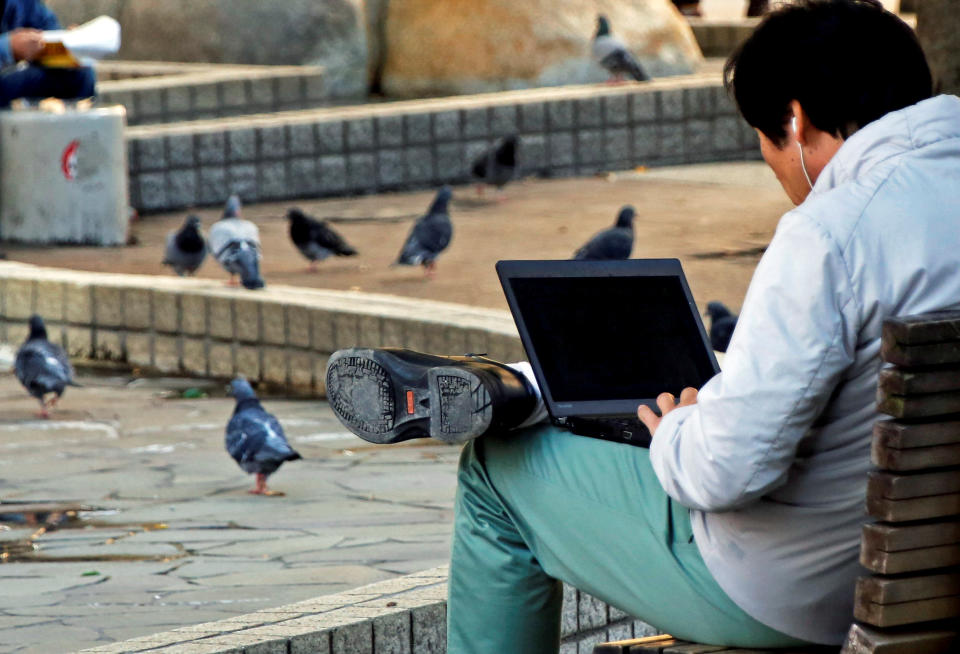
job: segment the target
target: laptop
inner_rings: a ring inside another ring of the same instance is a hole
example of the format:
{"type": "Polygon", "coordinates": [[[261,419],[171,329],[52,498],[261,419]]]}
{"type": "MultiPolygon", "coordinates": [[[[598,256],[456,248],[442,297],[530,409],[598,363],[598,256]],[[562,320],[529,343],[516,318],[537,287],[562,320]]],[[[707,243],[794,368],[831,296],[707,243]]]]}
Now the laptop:
{"type": "Polygon", "coordinates": [[[651,434],[635,415],[641,403],[657,411],[655,399],[663,391],[678,396],[685,386],[699,388],[720,370],[678,259],[634,259],[613,261],[547,261],[521,260],[497,262],[496,269],[552,422],[580,435],[648,447],[651,434]]]}

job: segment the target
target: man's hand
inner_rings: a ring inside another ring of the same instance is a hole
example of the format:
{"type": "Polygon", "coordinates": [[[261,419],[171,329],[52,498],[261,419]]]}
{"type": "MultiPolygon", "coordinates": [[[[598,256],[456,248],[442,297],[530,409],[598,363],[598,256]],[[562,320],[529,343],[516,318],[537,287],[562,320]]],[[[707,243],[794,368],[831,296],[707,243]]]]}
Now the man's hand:
{"type": "MultiPolygon", "coordinates": [[[[661,412],[662,416],[666,416],[669,412],[678,407],[693,405],[697,402],[698,390],[691,387],[687,387],[681,391],[679,404],[673,395],[665,392],[659,395],[656,400],[656,403],[661,412]]],[[[643,422],[648,429],[653,436],[662,418],[657,416],[652,409],[645,405],[641,405],[637,411],[638,418],[643,422]]]]}
{"type": "Polygon", "coordinates": [[[44,46],[43,36],[40,30],[29,28],[19,28],[9,32],[9,41],[12,54],[16,61],[32,61],[39,55],[44,46]]]}

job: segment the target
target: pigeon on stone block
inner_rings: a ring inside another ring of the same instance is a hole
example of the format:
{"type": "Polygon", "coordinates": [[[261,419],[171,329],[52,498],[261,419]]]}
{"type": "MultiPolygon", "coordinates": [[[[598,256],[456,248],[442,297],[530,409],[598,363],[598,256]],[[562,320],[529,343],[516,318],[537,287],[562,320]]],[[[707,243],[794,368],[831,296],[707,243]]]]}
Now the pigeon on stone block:
{"type": "Polygon", "coordinates": [[[597,28],[592,45],[592,54],[597,62],[612,75],[610,82],[623,82],[625,75],[637,81],[646,81],[650,78],[627,48],[624,42],[611,33],[609,21],[602,13],[597,19],[597,28]]]}
{"type": "Polygon", "coordinates": [[[229,391],[236,401],[235,410],[226,427],[225,438],[226,449],[230,455],[245,472],[256,475],[256,487],[248,492],[252,494],[275,495],[283,495],[283,493],[267,489],[266,479],[277,470],[284,462],[303,458],[287,442],[282,427],[275,416],[265,411],[248,381],[241,376],[230,382],[229,391]]]}
{"type": "Polygon", "coordinates": [[[67,385],[78,386],[73,380],[74,371],[64,350],[47,339],[47,333],[43,319],[38,315],[34,315],[29,319],[30,334],[17,353],[14,367],[16,376],[29,393],[39,401],[41,406],[40,417],[49,418],[49,411],[63,394],[67,385]]]}
{"type": "Polygon", "coordinates": [[[207,246],[206,241],[200,229],[200,219],[196,215],[190,214],[180,229],[171,231],[167,237],[163,264],[171,267],[180,276],[193,275],[202,264],[207,254],[207,246]]]}
{"type": "Polygon", "coordinates": [[[340,256],[355,256],[358,252],[345,241],[343,237],[330,227],[327,221],[314,219],[297,208],[290,208],[287,214],[289,222],[289,234],[292,241],[297,248],[310,262],[310,270],[315,271],[315,261],[321,261],[333,255],[340,256]]]}
{"type": "Polygon", "coordinates": [[[478,181],[477,192],[482,195],[483,189],[483,184],[489,184],[500,190],[515,177],[517,166],[517,155],[520,139],[518,135],[514,134],[491,146],[474,161],[471,170],[471,175],[478,181]]]}
{"type": "Polygon", "coordinates": [[[440,253],[447,248],[452,238],[453,229],[448,210],[448,205],[452,197],[452,191],[448,185],[439,190],[426,214],[416,221],[404,244],[395,265],[423,265],[428,278],[435,274],[436,260],[440,253]]]}
{"type": "Polygon", "coordinates": [[[621,209],[613,226],[594,235],[588,242],[575,252],[572,258],[578,260],[613,260],[628,259],[631,255],[634,237],[633,222],[635,211],[632,206],[626,205],[621,209]]]}
{"type": "Polygon", "coordinates": [[[228,284],[235,285],[234,276],[239,275],[243,286],[248,289],[259,289],[265,286],[259,267],[261,252],[258,228],[255,224],[240,217],[240,201],[238,196],[232,195],[228,200],[222,218],[210,226],[209,245],[214,256],[221,265],[231,276],[228,284]]]}
{"type": "Polygon", "coordinates": [[[732,311],[719,301],[710,301],[707,306],[707,314],[710,318],[710,323],[709,336],[712,349],[717,352],[726,352],[736,326],[738,318],[732,311]]]}

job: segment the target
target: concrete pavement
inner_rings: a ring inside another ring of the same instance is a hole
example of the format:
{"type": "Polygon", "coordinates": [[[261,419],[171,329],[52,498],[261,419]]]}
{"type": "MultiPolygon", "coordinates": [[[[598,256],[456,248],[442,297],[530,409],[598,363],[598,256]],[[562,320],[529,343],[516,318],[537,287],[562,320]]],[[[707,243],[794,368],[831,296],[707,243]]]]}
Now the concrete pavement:
{"type": "Polygon", "coordinates": [[[223,429],[234,405],[219,385],[204,380],[136,379],[121,371],[81,375],[82,388],[70,388],[50,422],[33,418],[36,406],[10,374],[0,372],[0,497],[4,501],[77,502],[92,509],[42,534],[43,514],[38,524],[24,524],[17,515],[0,520],[0,545],[7,554],[0,571],[0,651],[57,653],[277,606],[444,564],[447,559],[458,448],[421,440],[395,447],[372,447],[343,430],[324,402],[264,399],[264,406],[280,418],[291,442],[305,460],[285,464],[271,479],[271,487],[287,492],[285,498],[247,495],[252,483],[223,450],[223,429]],[[185,388],[200,388],[217,398],[177,399],[185,388]]]}

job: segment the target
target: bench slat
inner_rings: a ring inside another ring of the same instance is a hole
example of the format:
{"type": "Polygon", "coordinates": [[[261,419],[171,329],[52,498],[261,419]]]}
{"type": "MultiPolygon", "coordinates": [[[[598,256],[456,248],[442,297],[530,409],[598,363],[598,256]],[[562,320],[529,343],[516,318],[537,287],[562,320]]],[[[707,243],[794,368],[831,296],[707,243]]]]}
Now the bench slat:
{"type": "Polygon", "coordinates": [[[870,473],[867,488],[867,498],[884,498],[893,500],[906,499],[955,493],[960,493],[960,469],[926,473],[900,474],[883,471],[870,473]]]}
{"type": "Polygon", "coordinates": [[[908,370],[894,367],[881,370],[878,379],[878,386],[882,393],[890,395],[908,395],[934,393],[956,390],[960,390],[960,368],[952,367],[944,369],[908,370]]]}
{"type": "Polygon", "coordinates": [[[960,548],[955,543],[943,546],[892,552],[862,548],[860,558],[861,565],[873,572],[880,574],[897,574],[957,566],[960,565],[960,548]]]}
{"type": "Polygon", "coordinates": [[[858,605],[862,603],[882,604],[892,604],[952,596],[960,596],[960,573],[954,572],[945,574],[932,574],[908,577],[882,577],[874,576],[857,578],[855,601],[858,605]]]}
{"type": "Polygon", "coordinates": [[[953,630],[940,628],[925,630],[903,629],[892,632],[881,632],[869,626],[853,623],[840,654],[949,654],[956,651],[956,647],[960,644],[960,634],[953,630]]]}
{"type": "Polygon", "coordinates": [[[868,523],[863,526],[861,542],[863,548],[869,550],[881,550],[887,552],[894,552],[954,544],[960,548],[960,521],[939,521],[933,523],[914,525],[894,525],[883,523],[868,523]]]}
{"type": "Polygon", "coordinates": [[[888,395],[878,390],[877,405],[879,411],[897,418],[914,418],[929,417],[953,414],[960,412],[960,392],[956,391],[918,395],[888,395]]]}
{"type": "Polygon", "coordinates": [[[893,500],[885,498],[867,497],[867,511],[869,515],[879,520],[890,522],[902,522],[960,515],[960,493],[955,493],[935,496],[897,500],[893,500]]]}
{"type": "Polygon", "coordinates": [[[893,604],[854,604],[854,615],[856,619],[878,627],[889,627],[920,623],[950,618],[960,617],[960,596],[951,596],[893,604]]]}
{"type": "Polygon", "coordinates": [[[887,318],[884,322],[882,328],[882,337],[883,341],[895,342],[908,345],[937,342],[948,340],[960,340],[960,311],[943,311],[909,316],[887,318]]]}
{"type": "Polygon", "coordinates": [[[660,649],[669,644],[676,644],[681,642],[666,634],[628,639],[603,643],[596,645],[593,650],[593,654],[629,654],[630,648],[634,646],[642,646],[646,645],[655,646],[659,645],[660,649]]]}
{"type": "Polygon", "coordinates": [[[902,471],[921,470],[925,468],[936,468],[960,465],[960,444],[905,449],[887,448],[875,440],[872,444],[871,451],[871,461],[879,468],[895,471],[902,471]]]}
{"type": "Polygon", "coordinates": [[[906,345],[899,343],[890,343],[883,341],[881,347],[881,358],[888,363],[909,368],[960,363],[960,341],[930,343],[926,344],[906,345]]]}
{"type": "Polygon", "coordinates": [[[960,420],[939,420],[932,422],[910,423],[904,423],[893,420],[880,420],[875,423],[873,435],[874,441],[887,448],[904,449],[928,447],[941,445],[960,444],[960,420]]]}

